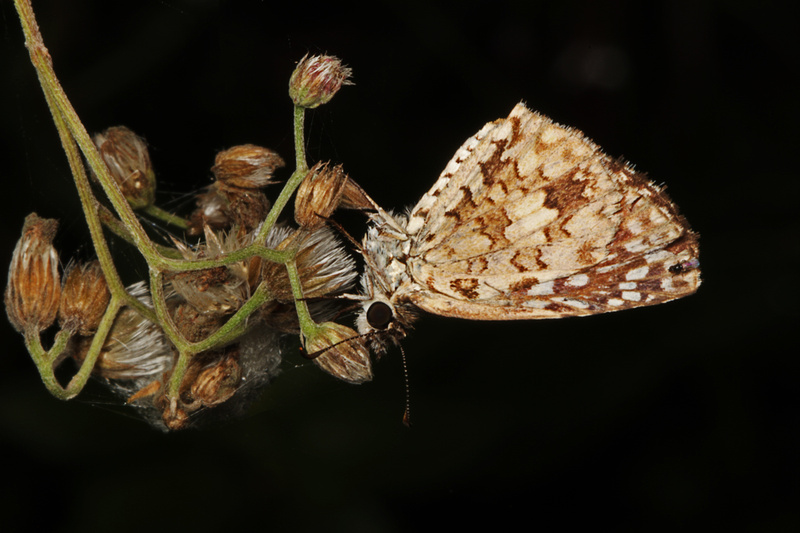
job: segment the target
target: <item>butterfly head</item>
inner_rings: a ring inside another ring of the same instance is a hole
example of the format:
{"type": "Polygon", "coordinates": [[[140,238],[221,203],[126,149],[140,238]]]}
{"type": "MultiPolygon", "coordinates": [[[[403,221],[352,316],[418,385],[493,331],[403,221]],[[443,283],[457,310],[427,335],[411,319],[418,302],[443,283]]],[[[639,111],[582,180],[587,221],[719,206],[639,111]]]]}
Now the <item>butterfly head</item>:
{"type": "Polygon", "coordinates": [[[356,323],[359,333],[370,339],[374,352],[383,353],[390,342],[396,344],[405,336],[416,316],[413,305],[404,301],[403,297],[406,293],[403,289],[409,280],[406,265],[410,243],[409,235],[405,232],[406,217],[386,214],[375,218],[363,240],[362,251],[365,263],[365,269],[362,276],[361,309],[356,319],[356,323]]]}
{"type": "Polygon", "coordinates": [[[399,301],[397,292],[391,292],[380,272],[373,271],[368,264],[362,279],[363,290],[360,304],[361,308],[356,319],[356,324],[359,334],[370,340],[373,351],[379,354],[385,352],[389,344],[396,344],[407,335],[412,323],[416,318],[415,309],[412,304],[399,301]]]}

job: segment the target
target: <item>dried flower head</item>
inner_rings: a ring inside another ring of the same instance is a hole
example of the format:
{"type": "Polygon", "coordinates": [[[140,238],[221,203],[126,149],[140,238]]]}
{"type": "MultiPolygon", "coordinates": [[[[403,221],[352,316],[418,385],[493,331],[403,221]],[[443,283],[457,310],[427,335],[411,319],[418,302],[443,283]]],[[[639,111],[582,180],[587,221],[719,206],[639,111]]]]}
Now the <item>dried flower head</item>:
{"type": "MultiPolygon", "coordinates": [[[[173,273],[167,276],[173,290],[201,313],[208,313],[224,315],[232,313],[239,309],[249,297],[251,289],[257,285],[261,264],[260,259],[256,257],[228,265],[206,269],[173,273]]],[[[205,242],[193,249],[176,240],[175,244],[187,260],[221,258],[224,254],[238,250],[249,244],[252,239],[252,234],[241,231],[232,231],[228,233],[216,233],[206,226],[205,231],[205,242]]]]}
{"type": "Polygon", "coordinates": [[[315,108],[330,101],[343,85],[353,85],[349,78],[352,74],[352,70],[344,65],[339,59],[333,56],[323,55],[310,56],[306,54],[297,65],[291,76],[289,84],[289,95],[296,106],[308,108],[315,108]]]}
{"type": "Polygon", "coordinates": [[[241,382],[242,370],[238,362],[239,356],[238,346],[232,345],[223,350],[222,354],[205,361],[202,356],[196,356],[190,362],[184,382],[188,385],[188,395],[183,397],[185,404],[193,406],[198,404],[204,407],[214,406],[224,402],[231,398],[238,388],[241,382]]]}
{"type": "Polygon", "coordinates": [[[190,359],[175,402],[170,402],[164,385],[169,378],[169,374],[164,375],[160,381],[143,382],[113,381],[109,382],[113,389],[135,407],[145,419],[157,428],[167,431],[206,426],[245,416],[253,402],[259,398],[263,390],[278,373],[281,360],[280,335],[268,327],[253,327],[233,344],[221,349],[202,353],[190,359]]]}
{"type": "Polygon", "coordinates": [[[320,162],[314,165],[298,189],[295,201],[295,221],[301,226],[307,229],[321,228],[339,205],[348,177],[341,165],[331,166],[327,163],[320,162]]]}
{"type": "Polygon", "coordinates": [[[94,136],[94,142],[112,177],[118,185],[125,197],[134,209],[140,209],[154,204],[156,183],[155,176],[145,141],[124,125],[109,128],[103,132],[94,136]]]}
{"type": "MultiPolygon", "coordinates": [[[[286,238],[273,245],[273,233],[268,238],[266,246],[280,250],[285,250],[297,247],[295,258],[305,298],[318,298],[347,289],[351,286],[357,276],[356,265],[352,258],[347,254],[333,231],[326,227],[322,227],[311,232],[299,229],[286,236],[286,231],[274,232],[276,236],[282,236],[286,238]]],[[[264,260],[262,268],[262,277],[268,284],[271,293],[276,300],[286,302],[293,302],[294,299],[285,266],[264,260]]]]}
{"type": "Polygon", "coordinates": [[[231,345],[220,351],[205,352],[192,357],[180,386],[177,400],[172,402],[167,395],[166,387],[161,387],[153,401],[154,406],[161,412],[161,420],[168,430],[179,430],[189,427],[192,415],[205,408],[217,406],[231,399],[241,385],[242,369],[239,363],[239,350],[237,345],[231,345]]]}
{"type": "MultiPolygon", "coordinates": [[[[128,380],[141,380],[137,386],[142,387],[173,367],[174,353],[161,328],[145,318],[132,308],[124,307],[117,316],[107,337],[93,370],[95,374],[109,379],[128,380]]],[[[146,284],[142,281],[127,287],[129,293],[147,306],[152,308],[152,304],[146,284]]],[[[77,337],[70,355],[80,363],[84,358],[92,341],[92,337],[77,337]]]]}
{"type": "Polygon", "coordinates": [[[8,281],[5,293],[5,302],[8,318],[16,330],[22,333],[44,330],[54,322],[58,311],[61,292],[61,287],[58,268],[59,262],[58,254],[52,244],[59,223],[52,219],[43,219],[32,213],[26,217],[22,231],[22,235],[15,247],[9,269],[8,281]]]}
{"type": "Polygon", "coordinates": [[[59,322],[62,328],[84,335],[90,335],[97,329],[110,300],[110,293],[99,262],[93,261],[88,263],[81,264],[73,263],[67,268],[59,309],[59,322]]]}
{"type": "Polygon", "coordinates": [[[251,144],[246,144],[233,147],[218,153],[215,159],[215,164],[211,169],[218,181],[226,186],[237,187],[247,189],[257,189],[275,182],[271,180],[275,170],[286,165],[283,160],[275,151],[251,144]]]}
{"type": "Polygon", "coordinates": [[[196,203],[197,207],[193,213],[189,216],[189,227],[188,234],[192,236],[197,236],[203,234],[205,226],[215,231],[229,229],[233,224],[231,215],[229,211],[229,202],[227,196],[220,191],[216,183],[204,189],[196,195],[196,203]]]}
{"type": "Polygon", "coordinates": [[[354,384],[370,381],[373,377],[369,352],[365,345],[361,336],[351,328],[331,322],[326,322],[320,325],[317,334],[312,338],[304,338],[304,344],[309,357],[323,370],[335,377],[354,384]]]}
{"type": "Polygon", "coordinates": [[[266,217],[269,210],[270,204],[265,194],[260,190],[226,186],[219,182],[215,182],[196,196],[197,209],[190,215],[188,235],[196,236],[203,234],[206,226],[216,231],[221,230],[229,230],[235,226],[250,232],[260,225],[266,217]]]}

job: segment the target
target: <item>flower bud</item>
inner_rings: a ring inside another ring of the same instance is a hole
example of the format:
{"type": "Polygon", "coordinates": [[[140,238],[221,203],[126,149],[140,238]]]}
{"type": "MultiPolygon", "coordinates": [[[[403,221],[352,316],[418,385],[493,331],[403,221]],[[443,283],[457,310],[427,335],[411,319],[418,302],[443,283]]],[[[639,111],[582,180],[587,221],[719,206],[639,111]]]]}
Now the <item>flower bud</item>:
{"type": "Polygon", "coordinates": [[[59,311],[59,322],[62,328],[87,336],[95,332],[101,320],[110,300],[110,293],[99,262],[93,261],[82,265],[74,264],[69,267],[65,277],[59,311]]]}
{"type": "Polygon", "coordinates": [[[289,95],[296,106],[307,108],[315,108],[330,101],[343,85],[353,85],[349,79],[352,74],[352,70],[344,66],[340,60],[333,56],[322,55],[318,56],[311,56],[307,54],[299,62],[290,78],[289,87],[289,95]]]}
{"type": "Polygon", "coordinates": [[[250,144],[246,144],[233,147],[218,153],[215,159],[215,164],[211,169],[215,176],[217,181],[227,186],[237,187],[247,189],[257,189],[275,182],[271,181],[273,171],[286,165],[283,159],[275,152],[266,148],[250,144]]]}
{"type": "Polygon", "coordinates": [[[16,330],[22,333],[29,331],[42,331],[54,322],[58,311],[61,292],[61,287],[58,267],[59,261],[58,254],[52,244],[57,228],[58,222],[52,219],[42,219],[34,213],[26,217],[21,237],[17,243],[12,256],[5,295],[5,302],[8,318],[16,330]]]}
{"type": "Polygon", "coordinates": [[[357,332],[348,327],[331,322],[325,322],[319,326],[321,330],[312,338],[306,338],[304,344],[309,357],[323,370],[337,378],[355,384],[363,383],[372,379],[371,362],[368,349],[357,332]]]}
{"type": "Polygon", "coordinates": [[[319,162],[312,168],[298,189],[295,202],[295,221],[305,229],[315,229],[324,225],[326,221],[338,206],[348,178],[341,165],[331,167],[326,163],[319,162]]]}
{"type": "Polygon", "coordinates": [[[105,132],[94,135],[94,142],[112,177],[117,183],[126,199],[135,210],[147,207],[154,203],[156,183],[154,173],[145,141],[125,126],[109,127],[105,132]]]}

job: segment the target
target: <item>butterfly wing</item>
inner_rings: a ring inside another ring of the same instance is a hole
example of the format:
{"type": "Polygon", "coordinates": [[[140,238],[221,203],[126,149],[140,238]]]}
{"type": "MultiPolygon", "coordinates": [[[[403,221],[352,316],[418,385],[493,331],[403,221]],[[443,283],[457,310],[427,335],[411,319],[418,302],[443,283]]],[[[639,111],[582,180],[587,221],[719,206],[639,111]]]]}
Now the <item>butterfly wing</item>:
{"type": "Polygon", "coordinates": [[[491,320],[542,318],[592,314],[669,301],[695,292],[700,283],[697,238],[675,206],[660,189],[626,165],[607,156],[580,132],[560,125],[518,103],[508,117],[488,124],[462,145],[434,185],[410,213],[407,229],[413,240],[408,265],[414,283],[406,298],[426,311],[447,316],[491,320]]]}

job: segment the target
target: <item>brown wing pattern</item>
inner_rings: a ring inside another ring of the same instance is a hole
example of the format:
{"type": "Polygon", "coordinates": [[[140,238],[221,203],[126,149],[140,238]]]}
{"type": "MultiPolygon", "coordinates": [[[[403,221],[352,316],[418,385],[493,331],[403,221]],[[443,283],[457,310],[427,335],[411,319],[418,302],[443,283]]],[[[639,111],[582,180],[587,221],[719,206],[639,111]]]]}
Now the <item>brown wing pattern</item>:
{"type": "Polygon", "coordinates": [[[444,315],[497,320],[585,315],[659,303],[690,294],[699,286],[697,239],[664,192],[626,165],[608,157],[579,131],[563,127],[519,104],[508,117],[489,124],[463,144],[433,187],[413,209],[407,227],[413,243],[408,264],[416,286],[408,298],[424,310],[444,315]]]}

